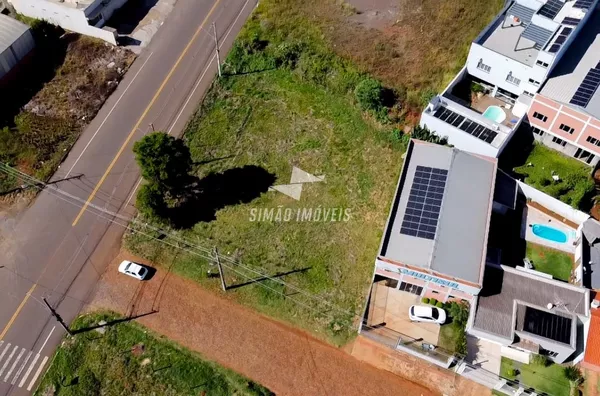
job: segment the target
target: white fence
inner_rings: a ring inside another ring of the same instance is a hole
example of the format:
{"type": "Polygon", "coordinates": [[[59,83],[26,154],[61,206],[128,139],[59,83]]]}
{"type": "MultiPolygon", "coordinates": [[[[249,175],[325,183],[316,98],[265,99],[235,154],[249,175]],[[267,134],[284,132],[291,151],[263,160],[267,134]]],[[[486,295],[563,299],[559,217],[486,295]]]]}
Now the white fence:
{"type": "Polygon", "coordinates": [[[520,192],[527,198],[538,203],[554,212],[575,223],[579,226],[591,216],[585,213],[573,208],[569,205],[558,200],[524,183],[517,180],[520,192]]]}

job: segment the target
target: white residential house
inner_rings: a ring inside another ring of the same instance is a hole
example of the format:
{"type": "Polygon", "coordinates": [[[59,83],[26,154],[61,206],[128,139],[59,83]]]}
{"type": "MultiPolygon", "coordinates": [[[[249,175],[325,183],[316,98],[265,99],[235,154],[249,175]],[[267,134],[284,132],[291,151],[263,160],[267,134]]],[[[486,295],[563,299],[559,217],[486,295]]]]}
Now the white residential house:
{"type": "Polygon", "coordinates": [[[101,28],[117,9],[124,5],[127,0],[9,0],[17,12],[30,17],[44,20],[68,30],[101,39],[116,45],[116,36],[114,30],[101,28]]]}
{"type": "Polygon", "coordinates": [[[498,158],[527,114],[536,93],[589,19],[600,0],[549,0],[545,1],[531,0],[517,0],[508,3],[498,15],[480,34],[472,43],[465,67],[441,94],[433,98],[422,113],[420,124],[427,127],[438,135],[447,137],[449,143],[462,150],[498,158]]]}

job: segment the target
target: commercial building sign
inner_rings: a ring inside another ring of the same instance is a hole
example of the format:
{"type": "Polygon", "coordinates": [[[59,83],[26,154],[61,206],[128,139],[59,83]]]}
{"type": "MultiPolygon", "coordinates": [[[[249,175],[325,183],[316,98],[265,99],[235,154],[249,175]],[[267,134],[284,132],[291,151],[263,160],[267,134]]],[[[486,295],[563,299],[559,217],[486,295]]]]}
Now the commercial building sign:
{"type": "Polygon", "coordinates": [[[401,268],[400,271],[403,274],[409,275],[416,278],[426,281],[433,282],[443,286],[456,289],[460,289],[460,285],[458,283],[439,278],[419,272],[411,270],[405,268],[401,268]]]}

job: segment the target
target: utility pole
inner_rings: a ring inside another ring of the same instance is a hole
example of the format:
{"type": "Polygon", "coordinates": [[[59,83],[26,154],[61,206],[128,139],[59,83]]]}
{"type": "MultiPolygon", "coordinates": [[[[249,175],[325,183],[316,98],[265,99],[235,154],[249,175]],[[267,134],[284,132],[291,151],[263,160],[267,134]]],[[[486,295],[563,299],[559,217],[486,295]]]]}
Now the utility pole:
{"type": "Polygon", "coordinates": [[[216,264],[218,268],[221,284],[223,291],[227,291],[227,287],[225,281],[224,275],[217,248],[215,247],[213,252],[215,259],[216,264]]]}
{"type": "Polygon", "coordinates": [[[72,333],[68,327],[64,322],[62,318],[56,311],[47,301],[45,297],[44,296],[43,301],[51,313],[55,318],[58,322],[69,335],[72,335],[72,333]]]}
{"type": "Polygon", "coordinates": [[[218,72],[219,77],[221,77],[222,76],[220,60],[219,48],[217,34],[216,30],[216,26],[214,22],[212,23],[215,42],[216,60],[217,60],[218,72]]]}

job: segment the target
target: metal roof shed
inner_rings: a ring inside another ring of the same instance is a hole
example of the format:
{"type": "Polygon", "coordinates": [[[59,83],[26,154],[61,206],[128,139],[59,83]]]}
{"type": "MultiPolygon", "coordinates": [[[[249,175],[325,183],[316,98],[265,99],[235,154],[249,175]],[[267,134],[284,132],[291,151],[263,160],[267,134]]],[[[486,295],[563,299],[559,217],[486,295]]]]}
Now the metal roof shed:
{"type": "Polygon", "coordinates": [[[27,25],[8,16],[0,14],[0,79],[6,74],[22,59],[33,49],[35,45],[33,37],[29,28],[27,25]]]}

